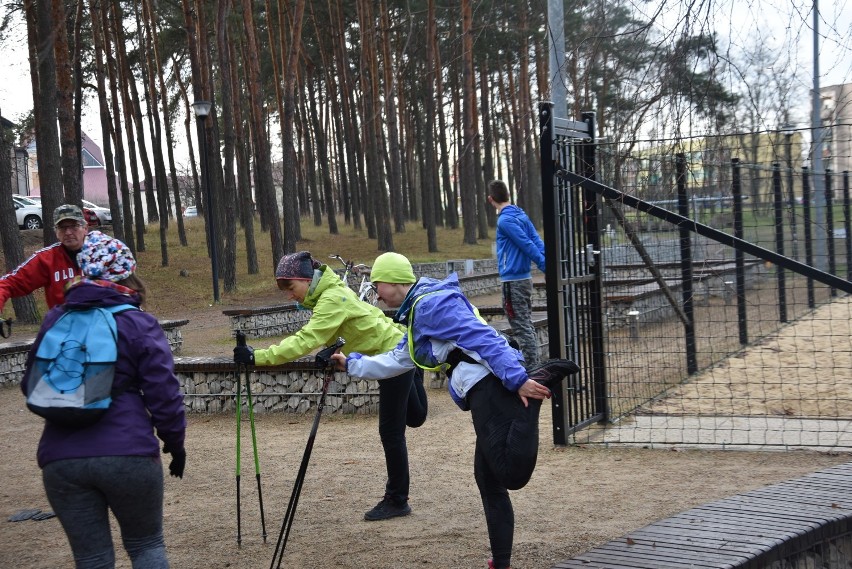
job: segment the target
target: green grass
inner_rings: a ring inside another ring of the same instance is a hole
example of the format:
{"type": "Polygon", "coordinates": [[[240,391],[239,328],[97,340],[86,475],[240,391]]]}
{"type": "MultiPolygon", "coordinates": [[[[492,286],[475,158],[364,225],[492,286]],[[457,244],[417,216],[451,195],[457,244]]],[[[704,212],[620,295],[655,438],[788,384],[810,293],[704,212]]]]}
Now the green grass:
{"type": "MultiPolygon", "coordinates": [[[[180,246],[175,223],[170,224],[168,235],[169,266],[162,267],[158,226],[150,225],[146,234],[146,251],[138,253],[139,273],[151,290],[149,307],[153,312],[172,317],[182,309],[191,309],[209,305],[212,301],[212,284],[211,267],[206,248],[203,218],[191,218],[185,221],[188,246],[180,246]]],[[[438,253],[428,252],[426,232],[418,222],[408,222],[404,233],[393,233],[394,251],[407,255],[413,263],[455,259],[475,259],[492,257],[493,229],[489,239],[480,240],[477,245],[463,245],[463,229],[437,229],[438,253]]],[[[357,263],[371,264],[380,253],[376,239],[368,239],[366,229],[357,230],[339,220],[339,232],[336,236],[329,233],[327,225],[316,227],[308,217],[301,222],[303,240],[298,243],[297,250],[309,250],[317,259],[328,262],[333,268],[338,268],[339,262],[328,258],[328,254],[338,254],[357,263]]],[[[220,282],[220,305],[249,306],[254,298],[275,296],[277,292],[273,281],[274,267],[277,260],[272,258],[269,234],[260,232],[256,221],[255,241],[258,255],[259,274],[250,275],[247,271],[244,232],[238,228],[237,243],[237,291],[225,293],[224,283],[220,282]]]]}
{"type": "MultiPolygon", "coordinates": [[[[137,253],[138,273],[149,288],[147,309],[162,319],[180,319],[185,314],[211,305],[213,299],[211,265],[207,252],[203,218],[185,219],[188,246],[180,246],[175,222],[171,222],[167,235],[169,266],[163,266],[158,224],[148,225],[145,237],[146,250],[137,253]]],[[[244,231],[238,227],[237,242],[237,290],[225,293],[223,280],[219,284],[221,308],[254,306],[281,301],[279,292],[274,283],[274,267],[278,259],[272,259],[270,235],[259,231],[260,223],[255,219],[255,240],[258,257],[259,273],[251,275],[247,272],[244,231]]],[[[302,238],[296,250],[308,250],[317,258],[336,268],[339,263],[327,256],[333,253],[369,266],[380,253],[376,239],[368,239],[366,229],[357,230],[338,219],[338,235],[330,235],[327,224],[316,228],[309,217],[301,220],[302,238]]],[[[429,253],[426,233],[419,222],[408,222],[404,233],[393,233],[394,250],[410,258],[413,263],[457,259],[492,258],[493,228],[488,239],[481,240],[475,245],[464,245],[462,228],[454,230],[439,228],[437,234],[439,253],[429,253]]],[[[27,256],[41,247],[40,232],[26,232],[25,251],[27,256]]],[[[34,295],[43,315],[47,311],[43,294],[39,291],[34,295]]],[[[16,332],[37,331],[37,326],[16,323],[16,332]]],[[[3,317],[13,317],[12,303],[8,302],[3,317]]],[[[111,227],[104,230],[112,234],[111,227]]]]}

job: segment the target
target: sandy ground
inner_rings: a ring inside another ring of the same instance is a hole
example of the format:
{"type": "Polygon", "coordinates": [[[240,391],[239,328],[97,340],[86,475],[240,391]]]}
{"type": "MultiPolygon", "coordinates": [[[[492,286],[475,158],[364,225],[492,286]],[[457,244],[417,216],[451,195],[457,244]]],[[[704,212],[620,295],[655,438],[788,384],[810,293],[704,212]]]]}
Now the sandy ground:
{"type": "MultiPolygon", "coordinates": [[[[481,506],[472,476],[473,431],[468,414],[457,410],[443,390],[430,390],[430,417],[422,427],[408,431],[412,481],[411,516],[383,522],[364,522],[361,516],[381,497],[384,482],[383,461],[375,417],[323,417],[282,565],[289,568],[484,568],[489,551],[481,506]]],[[[800,452],[788,453],[581,448],[555,448],[550,443],[550,417],[548,411],[541,416],[542,439],[538,466],[529,486],[512,494],[516,512],[515,569],[545,568],[641,526],[698,504],[797,476],[848,460],[848,456],[800,452]]],[[[262,537],[248,425],[243,429],[242,548],[236,544],[235,437],[234,416],[189,416],[188,459],[184,480],[166,479],[165,532],[173,568],[268,568],[314,417],[263,415],[256,420],[268,543],[262,537]]],[[[0,567],[56,568],[72,566],[68,546],[58,520],[10,522],[4,520],[24,508],[48,509],[34,455],[42,420],[27,411],[17,388],[0,389],[0,476],[4,481],[0,495],[0,567]]],[[[119,551],[117,567],[130,568],[128,557],[119,551]]]]}
{"type": "MultiPolygon", "coordinates": [[[[411,496],[412,516],[383,522],[365,522],[362,515],[382,497],[385,475],[376,417],[323,417],[281,568],[452,569],[485,568],[489,550],[482,508],[472,475],[473,431],[469,414],[457,410],[444,390],[430,390],[430,415],[424,426],[408,432],[412,479],[411,496]]],[[[555,447],[551,444],[551,419],[548,405],[541,418],[541,442],[538,466],[529,486],[512,494],[516,516],[514,569],[545,568],[650,523],[699,504],[798,476],[849,460],[850,456],[801,451],[783,453],[555,447]]],[[[256,421],[267,539],[263,542],[248,422],[243,422],[242,547],[236,546],[235,421],[233,415],[190,415],[187,439],[188,460],[184,480],[166,478],[165,531],[170,560],[174,568],[268,568],[314,416],[259,415],[256,421]]],[[[18,388],[0,389],[0,477],[3,481],[0,498],[0,567],[55,568],[73,567],[67,542],[57,520],[10,522],[4,520],[22,508],[49,509],[34,458],[42,420],[27,411],[18,388]]],[[[231,350],[227,342],[211,342],[211,335],[227,337],[227,322],[218,306],[186,317],[191,321],[185,329],[185,355],[223,355],[231,350]]],[[[130,568],[129,559],[119,550],[117,568],[130,568]]],[[[488,298],[477,300],[480,305],[495,304],[488,298]]]]}

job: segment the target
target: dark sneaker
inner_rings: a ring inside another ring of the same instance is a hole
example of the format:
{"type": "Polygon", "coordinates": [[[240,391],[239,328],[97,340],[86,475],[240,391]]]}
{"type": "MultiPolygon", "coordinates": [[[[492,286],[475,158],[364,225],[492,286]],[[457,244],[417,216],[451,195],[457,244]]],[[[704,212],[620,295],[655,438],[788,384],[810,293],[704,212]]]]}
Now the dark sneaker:
{"type": "Polygon", "coordinates": [[[536,366],[528,371],[528,377],[546,387],[550,388],[567,376],[578,373],[580,370],[579,366],[571,360],[563,359],[553,359],[536,366]]]}
{"type": "Polygon", "coordinates": [[[411,509],[407,502],[399,504],[390,497],[385,496],[376,506],[369,511],[365,513],[364,518],[367,521],[376,521],[405,516],[411,514],[411,509]]]}

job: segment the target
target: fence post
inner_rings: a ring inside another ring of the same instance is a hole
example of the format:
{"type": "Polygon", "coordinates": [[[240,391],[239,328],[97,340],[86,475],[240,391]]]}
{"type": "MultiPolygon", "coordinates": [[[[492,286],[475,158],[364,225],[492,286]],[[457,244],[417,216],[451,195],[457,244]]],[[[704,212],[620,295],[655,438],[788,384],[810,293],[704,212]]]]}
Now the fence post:
{"type": "MultiPolygon", "coordinates": [[[[594,283],[589,289],[589,324],[592,337],[592,347],[591,361],[594,369],[595,411],[603,416],[604,421],[609,418],[608,395],[606,380],[606,354],[604,342],[603,297],[603,258],[600,252],[602,248],[602,233],[600,225],[601,213],[601,197],[593,190],[582,188],[582,200],[584,215],[585,242],[587,247],[591,246],[592,254],[596,258],[592,267],[588,269],[592,274],[594,283]]],[[[594,137],[597,131],[596,114],[592,112],[583,112],[582,119],[586,124],[590,139],[590,143],[582,145],[581,165],[583,176],[593,180],[598,180],[597,153],[598,144],[594,137]]]]}
{"type": "MultiPolygon", "coordinates": [[[[683,309],[686,316],[684,324],[687,371],[689,375],[698,372],[696,348],[695,327],[693,299],[693,261],[691,245],[691,230],[683,224],[679,225],[679,234],[681,265],[683,309]]],[[[679,152],[676,156],[676,176],[678,203],[678,213],[684,217],[689,217],[689,205],[686,193],[686,161],[685,154],[679,152]]]]}
{"type": "MultiPolygon", "coordinates": [[[[735,269],[739,338],[740,344],[745,346],[748,342],[745,285],[744,253],[736,247],[735,252],[735,269]]],[[[739,158],[732,158],[732,185],[734,234],[737,239],[744,239],[741,172],[739,158]]]]}
{"type": "MultiPolygon", "coordinates": [[[[812,221],[810,187],[809,167],[802,167],[803,195],[803,205],[804,229],[806,264],[813,267],[813,254],[812,221]]],[[[807,277],[807,293],[808,307],[811,309],[815,308],[814,283],[812,277],[807,277]]]]}
{"type": "MultiPolygon", "coordinates": [[[[775,229],[776,251],[779,255],[784,255],[783,208],[783,201],[781,183],[780,165],[777,161],[772,164],[772,172],[774,203],[774,223],[775,229]]],[[[779,320],[782,324],[787,322],[787,310],[785,272],[781,266],[776,265],[776,272],[778,291],[779,320]]]]}
{"type": "Polygon", "coordinates": [[[847,279],[852,281],[852,221],[850,221],[850,201],[849,178],[849,171],[843,171],[843,203],[846,253],[847,279]]]}
{"type": "MultiPolygon", "coordinates": [[[[825,170],[825,193],[826,215],[826,225],[828,261],[828,272],[836,276],[836,258],[835,253],[834,230],[833,201],[832,170],[825,170]]],[[[830,290],[830,297],[837,297],[837,291],[833,286],[830,290]]]]}

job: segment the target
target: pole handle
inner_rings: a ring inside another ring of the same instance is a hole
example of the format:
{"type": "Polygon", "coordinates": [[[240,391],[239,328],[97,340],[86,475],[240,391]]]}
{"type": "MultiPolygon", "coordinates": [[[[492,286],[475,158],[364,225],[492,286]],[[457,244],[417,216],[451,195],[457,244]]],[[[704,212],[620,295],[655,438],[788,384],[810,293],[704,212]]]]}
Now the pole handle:
{"type": "Polygon", "coordinates": [[[333,363],[331,359],[332,355],[345,344],[345,340],[339,337],[335,343],[319,351],[316,356],[315,360],[316,364],[325,369],[333,367],[333,363]]]}

